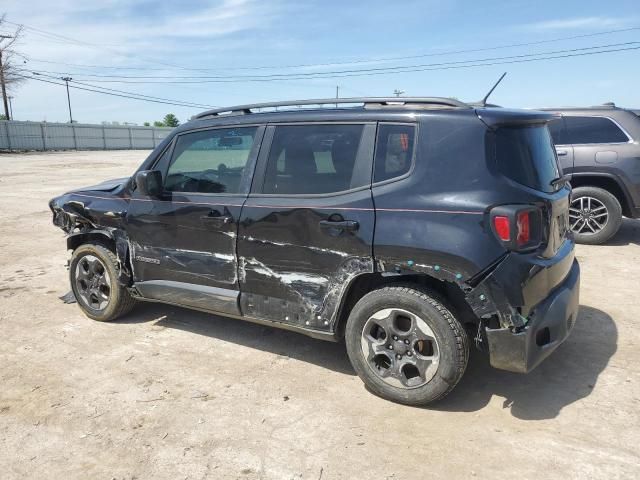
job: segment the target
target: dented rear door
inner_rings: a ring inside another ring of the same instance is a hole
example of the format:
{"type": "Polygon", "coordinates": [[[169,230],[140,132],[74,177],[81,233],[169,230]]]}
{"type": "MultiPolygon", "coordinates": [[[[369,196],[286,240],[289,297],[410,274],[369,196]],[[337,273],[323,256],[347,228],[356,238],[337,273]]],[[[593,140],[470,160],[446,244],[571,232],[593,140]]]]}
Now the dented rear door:
{"type": "Polygon", "coordinates": [[[375,124],[307,124],[272,125],[267,128],[250,196],[243,207],[238,235],[238,253],[241,309],[244,316],[290,324],[304,328],[329,331],[333,328],[337,307],[343,291],[358,274],[373,271],[372,248],[374,224],[374,212],[370,186],[375,124]]]}

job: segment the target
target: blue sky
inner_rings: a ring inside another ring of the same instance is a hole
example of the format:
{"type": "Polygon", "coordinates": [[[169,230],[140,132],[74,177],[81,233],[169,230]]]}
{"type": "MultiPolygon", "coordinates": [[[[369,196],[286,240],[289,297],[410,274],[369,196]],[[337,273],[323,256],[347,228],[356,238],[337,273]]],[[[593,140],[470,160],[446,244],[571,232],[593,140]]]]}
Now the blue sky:
{"type": "MultiPolygon", "coordinates": [[[[287,81],[186,84],[146,83],[102,83],[97,80],[147,82],[151,80],[98,77],[106,75],[177,77],[324,73],[332,71],[465,61],[634,42],[640,42],[640,30],[480,52],[442,53],[546,40],[640,27],[640,11],[637,0],[599,1],[443,1],[354,1],[234,0],[194,1],[104,0],[95,2],[60,0],[54,4],[47,0],[5,0],[0,8],[9,21],[27,25],[19,50],[29,59],[21,68],[60,76],[67,74],[85,83],[142,94],[216,106],[283,99],[332,97],[338,84],[341,96],[390,95],[397,88],[409,95],[454,96],[464,100],[478,100],[504,70],[508,75],[491,100],[505,106],[523,107],[596,104],[611,100],[620,105],[640,107],[640,50],[526,63],[338,78],[306,78],[287,81]],[[59,34],[72,40],[49,36],[33,29],[59,34]],[[386,60],[390,57],[421,56],[417,59],[386,60]],[[80,68],[63,63],[99,66],[80,68]],[[247,71],[244,67],[272,67],[247,71]]],[[[168,106],[72,90],[74,118],[81,122],[119,121],[139,123],[156,120],[173,111],[183,122],[201,108],[168,106]]],[[[15,119],[66,121],[68,117],[64,87],[31,81],[12,93],[15,119]]]]}

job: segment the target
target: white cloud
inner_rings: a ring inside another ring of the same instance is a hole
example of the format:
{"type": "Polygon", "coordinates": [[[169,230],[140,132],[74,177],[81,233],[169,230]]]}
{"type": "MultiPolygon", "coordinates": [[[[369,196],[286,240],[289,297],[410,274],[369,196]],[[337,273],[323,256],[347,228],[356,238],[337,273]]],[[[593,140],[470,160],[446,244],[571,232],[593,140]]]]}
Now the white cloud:
{"type": "Polygon", "coordinates": [[[535,31],[570,30],[590,29],[597,28],[623,28],[629,24],[630,18],[624,18],[595,16],[590,17],[581,17],[549,20],[531,23],[520,26],[520,29],[535,31]]]}
{"type": "MultiPolygon", "coordinates": [[[[77,42],[61,39],[27,28],[17,50],[31,60],[25,64],[18,62],[25,71],[50,71],[53,76],[70,75],[81,80],[84,73],[147,75],[176,74],[177,68],[168,65],[179,65],[196,69],[200,66],[233,65],[239,52],[256,50],[256,37],[262,41],[259,47],[283,51],[286,38],[265,33],[296,6],[288,0],[211,0],[191,3],[188,8],[177,2],[152,2],[148,0],[102,0],[98,2],[79,2],[75,0],[59,0],[52,9],[50,0],[5,0],[1,9],[7,13],[7,20],[79,41],[77,42]],[[118,67],[148,67],[150,72],[138,71],[81,68],[64,64],[108,65],[118,67]],[[39,60],[63,63],[46,63],[39,60]]],[[[171,109],[183,119],[194,113],[194,109],[142,102],[101,95],[73,89],[72,104],[79,120],[97,122],[104,120],[137,121],[152,120],[171,109]]],[[[14,108],[17,118],[66,120],[66,94],[60,86],[30,80],[15,93],[14,108]]],[[[152,85],[103,83],[104,87],[182,100],[215,105],[213,97],[232,90],[233,85],[218,86],[215,90],[209,85],[152,85]]]]}
{"type": "MultiPolygon", "coordinates": [[[[47,57],[51,60],[73,59],[72,63],[141,63],[126,57],[154,57],[181,56],[185,54],[185,42],[202,42],[198,47],[198,52],[222,50],[222,37],[245,32],[267,29],[286,10],[282,0],[263,2],[259,0],[220,0],[213,2],[203,2],[198,8],[181,11],[179,7],[164,10],[159,8],[151,15],[131,14],[132,3],[116,0],[101,2],[81,3],[62,0],[52,11],[49,0],[33,0],[27,3],[17,1],[9,3],[7,10],[7,20],[79,40],[75,43],[55,38],[27,28],[22,43],[22,51],[35,58],[47,57]],[[109,56],[109,62],[104,61],[105,56],[109,56]],[[46,11],[46,15],[36,13],[46,11]]],[[[245,42],[237,38],[232,42],[225,39],[224,46],[225,52],[245,42]]]]}

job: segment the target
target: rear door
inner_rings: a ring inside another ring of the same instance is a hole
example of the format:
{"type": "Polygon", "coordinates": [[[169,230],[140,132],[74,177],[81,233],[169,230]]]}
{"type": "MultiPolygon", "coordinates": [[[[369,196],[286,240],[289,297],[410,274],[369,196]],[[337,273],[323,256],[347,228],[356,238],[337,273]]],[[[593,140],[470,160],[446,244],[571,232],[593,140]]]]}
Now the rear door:
{"type": "Polygon", "coordinates": [[[372,248],[374,225],[374,210],[370,187],[375,129],[375,123],[337,124],[308,124],[270,125],[267,130],[250,196],[243,207],[238,239],[238,255],[242,313],[249,317],[270,320],[312,329],[328,330],[332,328],[341,293],[355,276],[363,272],[373,272],[372,248]]]}
{"type": "Polygon", "coordinates": [[[568,143],[566,125],[564,117],[560,117],[549,122],[548,126],[555,145],[559,166],[561,167],[563,174],[571,174],[574,169],[574,151],[573,146],[568,143]]]}
{"type": "Polygon", "coordinates": [[[565,122],[567,143],[571,144],[574,149],[576,171],[592,171],[595,165],[604,169],[618,161],[618,146],[628,144],[632,141],[627,133],[611,118],[599,116],[568,115],[563,117],[565,122]]]}
{"type": "Polygon", "coordinates": [[[127,218],[133,268],[136,287],[144,297],[221,313],[239,314],[236,247],[237,228],[242,205],[247,196],[264,127],[257,126],[197,130],[179,134],[154,168],[163,173],[163,192],[158,198],[147,198],[134,191],[127,218]]]}

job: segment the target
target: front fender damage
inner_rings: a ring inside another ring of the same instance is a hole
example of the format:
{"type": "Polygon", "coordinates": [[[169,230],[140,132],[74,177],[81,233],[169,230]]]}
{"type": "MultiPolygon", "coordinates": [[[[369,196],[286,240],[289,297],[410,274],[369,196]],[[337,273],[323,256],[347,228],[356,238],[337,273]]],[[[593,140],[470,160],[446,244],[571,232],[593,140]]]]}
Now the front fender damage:
{"type": "Polygon", "coordinates": [[[68,250],[74,250],[82,244],[93,242],[102,244],[113,250],[116,255],[119,273],[118,278],[119,283],[124,286],[131,286],[133,277],[131,268],[129,239],[123,227],[127,204],[122,198],[93,197],[89,195],[79,194],[72,192],[53,199],[48,203],[53,214],[53,224],[62,229],[67,235],[66,242],[68,250]]]}

